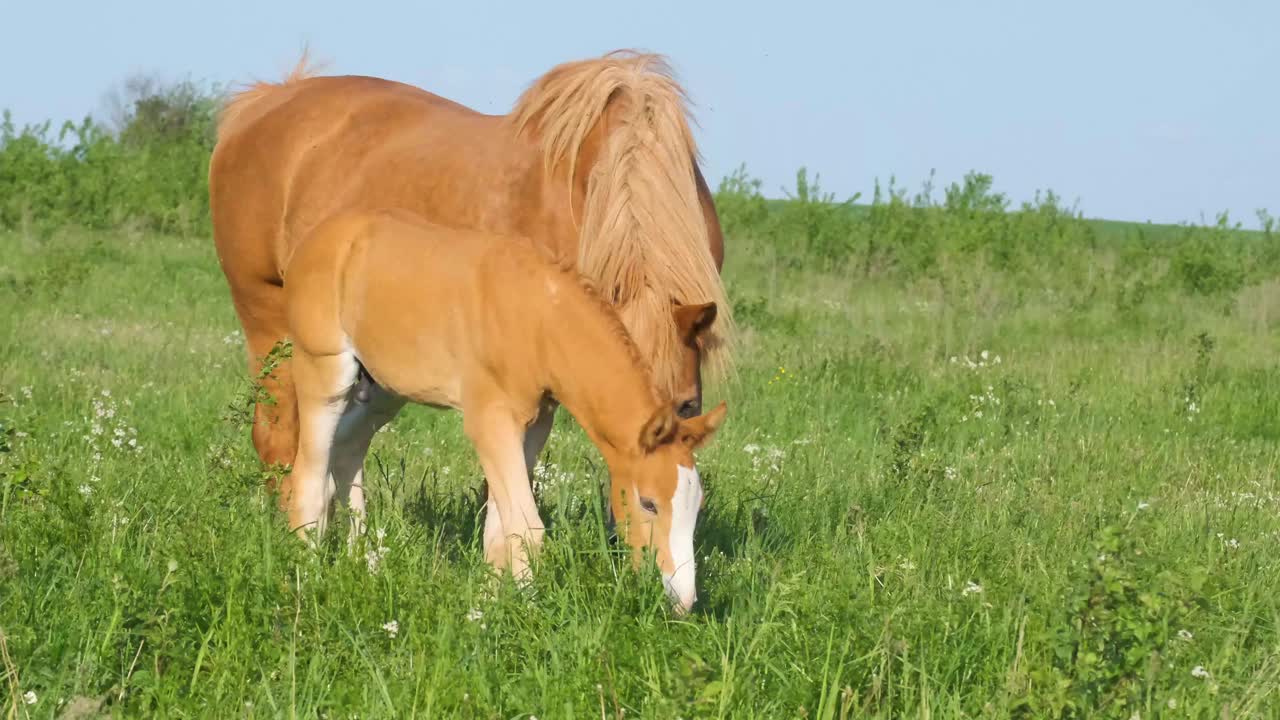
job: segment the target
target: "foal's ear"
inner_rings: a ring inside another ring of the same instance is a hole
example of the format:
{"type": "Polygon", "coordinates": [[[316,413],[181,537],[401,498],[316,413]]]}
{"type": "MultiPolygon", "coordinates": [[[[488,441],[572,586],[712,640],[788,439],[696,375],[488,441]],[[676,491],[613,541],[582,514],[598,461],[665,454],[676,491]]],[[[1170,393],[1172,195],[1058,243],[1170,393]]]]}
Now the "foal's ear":
{"type": "Polygon", "coordinates": [[[677,427],[677,419],[671,407],[664,403],[657,408],[654,413],[641,429],[639,440],[640,448],[645,452],[651,452],[671,438],[677,427]]]}
{"type": "Polygon", "coordinates": [[[713,302],[708,303],[685,305],[677,304],[673,311],[675,323],[678,335],[682,341],[689,343],[693,342],[712,325],[717,315],[717,305],[713,302]]]}
{"type": "Polygon", "coordinates": [[[694,418],[681,421],[678,433],[679,440],[693,451],[708,444],[727,416],[727,404],[723,401],[709,412],[694,418]]]}

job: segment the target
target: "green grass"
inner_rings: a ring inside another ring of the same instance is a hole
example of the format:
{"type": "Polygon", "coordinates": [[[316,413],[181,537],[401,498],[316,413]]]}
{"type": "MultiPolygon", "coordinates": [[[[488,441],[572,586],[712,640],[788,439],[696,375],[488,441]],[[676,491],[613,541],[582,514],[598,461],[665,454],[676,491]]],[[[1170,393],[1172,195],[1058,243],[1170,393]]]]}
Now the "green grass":
{"type": "Polygon", "coordinates": [[[244,420],[244,347],[210,241],[128,232],[0,233],[0,630],[4,633],[0,709],[9,717],[161,716],[166,717],[1045,717],[1274,717],[1280,710],[1278,441],[1280,437],[1280,289],[1275,236],[1198,228],[1155,242],[1131,229],[1106,238],[1067,215],[990,216],[952,207],[910,211],[879,205],[834,233],[818,206],[743,215],[751,195],[722,197],[731,235],[725,272],[745,334],[738,376],[708,392],[731,403],[729,421],[700,459],[709,495],[698,531],[700,602],[688,619],[672,618],[653,575],[635,575],[605,529],[600,458],[563,413],[546,453],[538,494],[551,531],[532,590],[503,585],[488,595],[477,524],[480,472],[455,415],[413,407],[374,441],[370,546],[305,552],[264,495],[244,420]]]}

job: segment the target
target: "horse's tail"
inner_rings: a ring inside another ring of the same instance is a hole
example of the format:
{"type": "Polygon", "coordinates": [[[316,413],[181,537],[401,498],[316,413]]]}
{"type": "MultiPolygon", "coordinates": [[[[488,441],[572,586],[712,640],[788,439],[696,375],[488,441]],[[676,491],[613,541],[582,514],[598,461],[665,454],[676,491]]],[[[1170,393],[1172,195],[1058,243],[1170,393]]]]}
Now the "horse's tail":
{"type": "Polygon", "coordinates": [[[280,82],[271,82],[259,81],[231,95],[223,105],[219,113],[217,123],[217,136],[220,141],[237,127],[237,121],[250,106],[281,89],[313,76],[319,69],[310,65],[309,58],[309,51],[304,49],[302,56],[289,74],[280,82]]]}

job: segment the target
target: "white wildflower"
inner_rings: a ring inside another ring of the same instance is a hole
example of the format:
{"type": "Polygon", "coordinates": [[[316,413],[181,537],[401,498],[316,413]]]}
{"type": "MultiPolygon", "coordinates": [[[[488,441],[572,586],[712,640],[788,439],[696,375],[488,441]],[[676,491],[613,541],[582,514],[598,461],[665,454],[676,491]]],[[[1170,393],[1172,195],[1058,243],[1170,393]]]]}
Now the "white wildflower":
{"type": "Polygon", "coordinates": [[[78,489],[79,493],[83,496],[87,498],[93,493],[93,489],[90,485],[86,484],[81,484],[78,489]]]}
{"type": "Polygon", "coordinates": [[[973,594],[980,594],[984,591],[982,586],[972,581],[968,581],[965,587],[962,591],[962,596],[967,596],[973,594]]]}
{"type": "Polygon", "coordinates": [[[1150,503],[1145,501],[1140,501],[1137,505],[1137,510],[1142,511],[1146,510],[1150,508],[1150,503]]]}
{"type": "Polygon", "coordinates": [[[1185,629],[1180,629],[1177,634],[1179,639],[1184,641],[1189,642],[1194,638],[1193,634],[1189,631],[1185,629]]]}
{"type": "Polygon", "coordinates": [[[368,572],[372,575],[377,575],[382,561],[390,550],[383,543],[386,536],[386,530],[380,527],[375,530],[376,546],[372,549],[366,552],[365,556],[368,572]]]}
{"type": "Polygon", "coordinates": [[[478,621],[483,618],[483,613],[480,609],[476,608],[471,608],[466,615],[466,619],[469,621],[474,622],[478,621]]]}
{"type": "Polygon", "coordinates": [[[760,446],[754,443],[750,443],[743,447],[743,451],[749,454],[757,454],[760,450],[760,446]]]}
{"type": "Polygon", "coordinates": [[[1196,678],[1202,679],[1206,679],[1210,677],[1210,673],[1203,666],[1197,665],[1191,671],[1191,675],[1196,678]]]}
{"type": "Polygon", "coordinates": [[[392,620],[382,626],[383,630],[387,633],[389,637],[393,639],[397,636],[399,629],[398,621],[392,620]]]}
{"type": "Polygon", "coordinates": [[[35,705],[38,701],[38,697],[34,691],[26,691],[22,697],[25,704],[30,705],[35,705]]]}
{"type": "Polygon", "coordinates": [[[366,560],[368,571],[371,575],[376,575],[379,571],[380,565],[388,550],[386,547],[380,546],[372,550],[366,552],[366,560]]]}

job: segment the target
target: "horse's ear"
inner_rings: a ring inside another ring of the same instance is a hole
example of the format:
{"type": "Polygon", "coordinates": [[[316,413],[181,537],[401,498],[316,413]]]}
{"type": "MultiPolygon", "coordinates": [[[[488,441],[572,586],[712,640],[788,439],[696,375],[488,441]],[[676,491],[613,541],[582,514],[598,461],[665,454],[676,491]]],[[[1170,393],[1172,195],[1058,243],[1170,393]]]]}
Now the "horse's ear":
{"type": "Polygon", "coordinates": [[[678,335],[683,342],[692,343],[711,326],[717,315],[717,305],[713,302],[708,303],[685,305],[677,304],[673,312],[678,335]]]}
{"type": "Polygon", "coordinates": [[[677,427],[677,419],[671,407],[664,403],[657,408],[654,413],[641,429],[639,440],[640,448],[645,452],[651,452],[670,439],[677,427]]]}
{"type": "Polygon", "coordinates": [[[680,421],[679,440],[692,450],[696,450],[708,444],[727,416],[727,404],[723,401],[709,412],[691,419],[680,421]]]}

